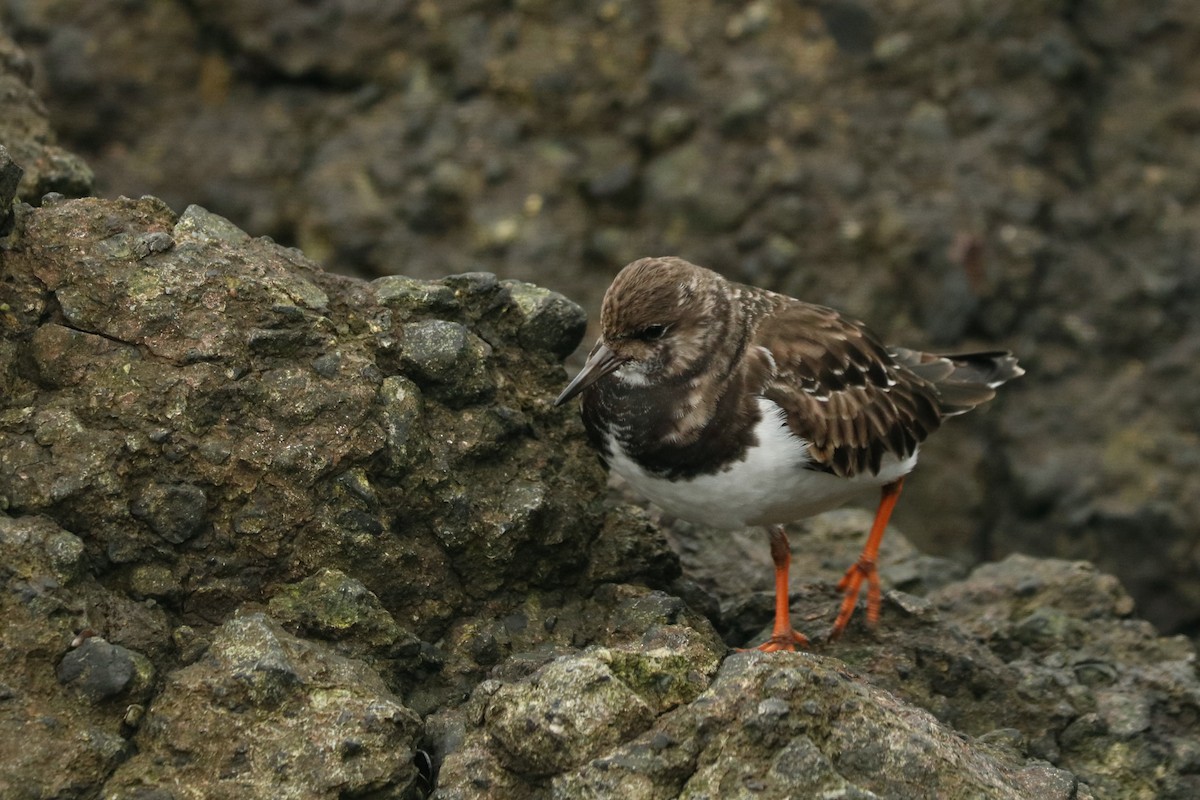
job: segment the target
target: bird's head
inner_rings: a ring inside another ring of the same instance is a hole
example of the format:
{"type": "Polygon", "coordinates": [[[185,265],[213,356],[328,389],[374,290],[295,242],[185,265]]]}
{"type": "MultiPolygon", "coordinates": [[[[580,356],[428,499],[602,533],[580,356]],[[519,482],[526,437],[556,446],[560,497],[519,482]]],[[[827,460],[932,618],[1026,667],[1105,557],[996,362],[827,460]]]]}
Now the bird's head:
{"type": "Polygon", "coordinates": [[[689,372],[693,365],[705,358],[716,334],[712,322],[723,279],[718,274],[673,257],[642,258],[624,267],[605,294],[601,314],[601,335],[583,368],[556,400],[556,406],[563,403],[610,374],[631,385],[647,385],[669,381],[689,372]]]}

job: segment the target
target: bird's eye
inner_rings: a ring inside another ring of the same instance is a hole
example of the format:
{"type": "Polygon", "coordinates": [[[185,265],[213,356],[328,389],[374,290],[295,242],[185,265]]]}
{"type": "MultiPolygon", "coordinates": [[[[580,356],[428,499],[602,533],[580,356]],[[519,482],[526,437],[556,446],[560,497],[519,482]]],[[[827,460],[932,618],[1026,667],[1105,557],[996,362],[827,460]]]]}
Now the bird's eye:
{"type": "Polygon", "coordinates": [[[661,339],[666,333],[668,329],[667,325],[657,324],[652,324],[640,330],[634,334],[634,338],[645,341],[652,341],[661,339]]]}

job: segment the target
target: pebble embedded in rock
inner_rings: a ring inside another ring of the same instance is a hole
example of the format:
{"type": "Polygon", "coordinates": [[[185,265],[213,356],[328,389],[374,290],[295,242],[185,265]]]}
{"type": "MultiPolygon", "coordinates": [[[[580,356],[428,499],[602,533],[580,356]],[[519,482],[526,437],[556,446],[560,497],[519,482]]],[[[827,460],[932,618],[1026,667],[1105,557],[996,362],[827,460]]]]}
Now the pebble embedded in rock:
{"type": "Polygon", "coordinates": [[[206,522],[207,498],[205,492],[197,486],[186,484],[165,484],[152,483],[145,488],[130,509],[133,516],[146,522],[157,535],[174,544],[180,544],[200,533],[206,522]]]}
{"type": "Polygon", "coordinates": [[[486,362],[491,351],[490,347],[461,324],[442,320],[429,320],[402,325],[402,364],[418,383],[433,396],[452,407],[459,407],[481,400],[494,390],[494,378],[489,374],[486,362]]]}
{"type": "Polygon", "coordinates": [[[112,644],[100,637],[88,637],[78,647],[68,652],[61,660],[57,672],[59,682],[76,689],[94,703],[119,696],[129,690],[147,686],[152,681],[153,668],[144,656],[119,645],[112,644]]]}
{"type": "Polygon", "coordinates": [[[501,284],[507,288],[524,320],[518,329],[518,342],[527,350],[549,352],[558,359],[566,358],[577,348],[586,330],[587,319],[584,310],[577,304],[558,293],[526,283],[517,281],[505,281],[501,284]]]}

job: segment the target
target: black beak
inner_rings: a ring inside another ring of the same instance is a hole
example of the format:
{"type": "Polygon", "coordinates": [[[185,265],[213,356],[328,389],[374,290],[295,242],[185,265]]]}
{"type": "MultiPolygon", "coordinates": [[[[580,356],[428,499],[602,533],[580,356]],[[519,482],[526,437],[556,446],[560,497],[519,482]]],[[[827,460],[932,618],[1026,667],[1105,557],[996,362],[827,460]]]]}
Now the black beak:
{"type": "Polygon", "coordinates": [[[619,356],[612,350],[602,343],[597,343],[584,366],[558,397],[553,405],[559,406],[572,398],[601,378],[609,374],[621,366],[627,359],[619,356]]]}

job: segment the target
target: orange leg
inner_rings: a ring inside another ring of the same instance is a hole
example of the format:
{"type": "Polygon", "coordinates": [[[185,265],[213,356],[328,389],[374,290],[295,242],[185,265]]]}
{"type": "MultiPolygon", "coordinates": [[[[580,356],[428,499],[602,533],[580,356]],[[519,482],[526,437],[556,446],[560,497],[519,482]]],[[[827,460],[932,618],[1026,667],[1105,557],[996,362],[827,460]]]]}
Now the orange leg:
{"type": "Polygon", "coordinates": [[[784,651],[794,651],[797,646],[807,647],[809,643],[805,636],[793,630],[790,623],[789,580],[790,548],[786,532],[781,524],[769,528],[771,552],[775,568],[775,614],[771,638],[756,648],[765,652],[784,651]]]}
{"type": "Polygon", "coordinates": [[[844,592],[844,598],[830,635],[830,639],[835,639],[844,631],[855,609],[863,580],[866,579],[868,587],[867,620],[869,624],[875,624],[879,617],[881,602],[881,592],[877,568],[878,551],[887,525],[901,491],[904,478],[883,486],[880,503],[867,541],[856,563],[848,569],[837,585],[838,590],[844,592]]]}

